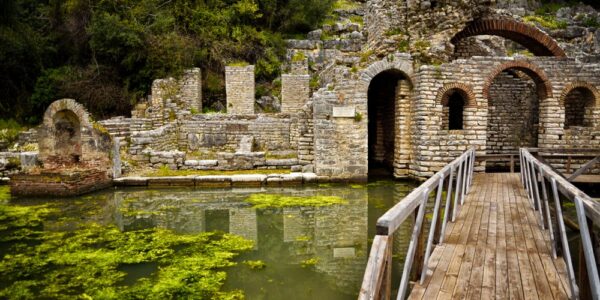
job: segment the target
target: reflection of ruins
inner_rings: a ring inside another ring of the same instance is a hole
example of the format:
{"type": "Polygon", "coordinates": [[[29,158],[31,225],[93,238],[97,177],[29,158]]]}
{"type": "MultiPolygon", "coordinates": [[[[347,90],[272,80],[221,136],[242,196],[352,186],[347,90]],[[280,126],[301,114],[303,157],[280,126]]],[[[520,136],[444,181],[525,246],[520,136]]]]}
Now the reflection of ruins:
{"type": "Polygon", "coordinates": [[[303,261],[316,258],[318,262],[314,267],[318,272],[324,274],[331,286],[335,286],[342,291],[346,289],[355,290],[359,287],[368,253],[368,196],[367,189],[352,189],[346,188],[318,189],[293,189],[269,190],[268,193],[281,193],[296,196],[307,196],[314,195],[339,196],[348,200],[348,204],[323,207],[298,207],[256,210],[243,200],[251,193],[267,191],[259,189],[228,190],[227,194],[220,190],[199,191],[179,190],[156,190],[118,191],[114,193],[115,218],[118,226],[123,230],[131,230],[152,227],[166,228],[183,233],[193,233],[218,230],[242,236],[255,242],[255,248],[261,258],[266,261],[273,259],[285,264],[301,265],[303,261]]]}

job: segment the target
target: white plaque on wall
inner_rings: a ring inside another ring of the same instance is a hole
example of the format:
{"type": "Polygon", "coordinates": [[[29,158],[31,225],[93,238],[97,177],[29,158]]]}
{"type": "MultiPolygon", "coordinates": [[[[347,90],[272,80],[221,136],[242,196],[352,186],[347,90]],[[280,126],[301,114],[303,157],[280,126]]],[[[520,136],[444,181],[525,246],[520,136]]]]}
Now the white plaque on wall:
{"type": "Polygon", "coordinates": [[[333,117],[346,118],[344,117],[353,118],[355,117],[355,107],[351,106],[340,106],[336,107],[333,107],[333,117]]]}

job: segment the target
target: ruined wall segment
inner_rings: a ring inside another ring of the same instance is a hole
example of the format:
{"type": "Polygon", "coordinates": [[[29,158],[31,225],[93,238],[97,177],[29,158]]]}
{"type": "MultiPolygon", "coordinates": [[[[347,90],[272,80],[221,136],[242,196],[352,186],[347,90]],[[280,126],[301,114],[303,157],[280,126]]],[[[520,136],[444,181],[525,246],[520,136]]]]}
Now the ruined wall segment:
{"type": "Polygon", "coordinates": [[[282,74],[281,107],[281,113],[299,113],[308,101],[310,90],[309,86],[310,76],[307,74],[282,74]]]}
{"type": "Polygon", "coordinates": [[[225,69],[226,88],[227,108],[228,114],[254,114],[255,92],[255,68],[252,64],[248,66],[226,66],[225,69]]]}

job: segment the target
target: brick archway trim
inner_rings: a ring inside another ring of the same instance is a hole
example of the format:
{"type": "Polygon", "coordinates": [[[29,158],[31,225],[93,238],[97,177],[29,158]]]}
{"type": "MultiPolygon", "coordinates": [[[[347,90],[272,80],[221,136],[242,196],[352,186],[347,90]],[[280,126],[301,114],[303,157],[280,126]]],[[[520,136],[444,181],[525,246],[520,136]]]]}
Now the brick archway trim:
{"type": "Polygon", "coordinates": [[[76,101],[72,99],[62,99],[53,102],[46,110],[43,119],[44,126],[50,128],[54,126],[53,121],[54,117],[58,112],[66,110],[73,112],[77,117],[82,127],[91,127],[91,123],[90,116],[85,107],[76,101]]]}
{"type": "Polygon", "coordinates": [[[481,19],[470,22],[465,28],[454,36],[450,41],[455,45],[461,40],[468,37],[480,35],[494,35],[509,39],[518,43],[525,47],[536,56],[545,56],[566,57],[565,53],[555,40],[544,32],[533,26],[513,19],[501,18],[496,19],[481,19]]]}
{"type": "Polygon", "coordinates": [[[436,99],[436,103],[439,103],[446,107],[452,92],[457,92],[464,98],[465,102],[465,107],[477,107],[477,103],[476,100],[475,95],[471,86],[463,83],[450,83],[445,85],[439,89],[436,99]]]}
{"type": "Polygon", "coordinates": [[[483,89],[484,98],[489,99],[489,89],[495,78],[502,72],[509,69],[515,69],[524,72],[533,79],[536,85],[537,93],[540,100],[552,97],[552,87],[548,78],[548,77],[544,71],[528,61],[519,60],[515,61],[509,61],[501,64],[492,71],[485,81],[483,89]]]}
{"type": "Polygon", "coordinates": [[[565,100],[568,94],[575,89],[579,88],[583,88],[589,90],[592,94],[594,98],[594,102],[593,102],[595,107],[600,107],[600,91],[593,85],[588,82],[580,81],[576,81],[571,83],[567,84],[561,93],[559,100],[560,105],[563,106],[565,105],[565,100]]]}

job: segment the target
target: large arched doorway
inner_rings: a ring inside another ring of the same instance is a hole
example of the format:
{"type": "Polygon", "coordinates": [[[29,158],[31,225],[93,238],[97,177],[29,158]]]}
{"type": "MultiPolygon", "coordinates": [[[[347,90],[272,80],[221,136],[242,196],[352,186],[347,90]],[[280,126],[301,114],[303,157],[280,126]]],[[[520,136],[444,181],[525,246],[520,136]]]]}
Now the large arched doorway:
{"type": "Polygon", "coordinates": [[[409,100],[411,84],[406,75],[402,71],[391,69],[380,73],[371,80],[368,90],[368,144],[369,176],[389,176],[402,177],[408,175],[408,167],[410,160],[409,137],[407,133],[409,129],[409,116],[410,104],[409,100]]]}
{"type": "MultiPolygon", "coordinates": [[[[516,153],[520,147],[537,147],[540,122],[540,102],[547,98],[550,91],[545,74],[533,66],[528,67],[527,63],[514,62],[500,66],[488,79],[487,85],[484,90],[488,100],[488,116],[486,150],[486,154],[505,154],[516,153]]],[[[502,162],[487,162],[486,169],[502,171],[509,169],[509,164],[502,162]]]]}

